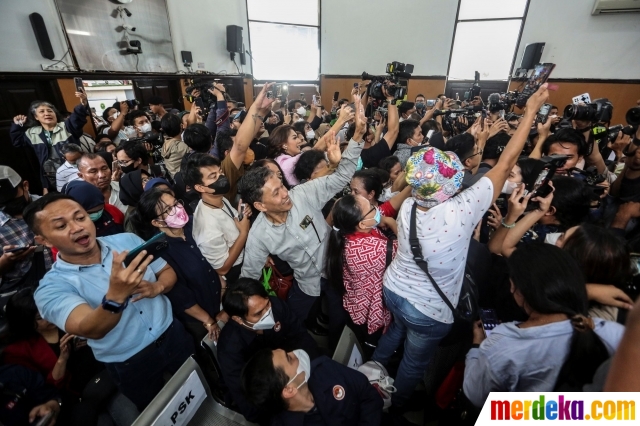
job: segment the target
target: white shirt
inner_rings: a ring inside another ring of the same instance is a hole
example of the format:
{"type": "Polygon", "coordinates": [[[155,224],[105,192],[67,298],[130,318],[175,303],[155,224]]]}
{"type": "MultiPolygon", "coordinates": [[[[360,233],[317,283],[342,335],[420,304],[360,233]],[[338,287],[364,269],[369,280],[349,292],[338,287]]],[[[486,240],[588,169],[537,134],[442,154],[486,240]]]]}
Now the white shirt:
{"type": "Polygon", "coordinates": [[[124,214],[126,214],[128,207],[121,202],[119,196],[120,189],[119,182],[112,181],[110,185],[111,185],[111,193],[109,199],[109,204],[110,204],[116,207],[124,214]]]}
{"type": "MultiPolygon", "coordinates": [[[[428,262],[430,274],[455,308],[457,305],[462,284],[470,241],[476,226],[491,204],[493,195],[493,183],[489,178],[483,177],[477,183],[443,203],[426,211],[417,210],[416,227],[424,259],[428,262]]],[[[398,253],[386,271],[384,278],[384,286],[398,295],[406,299],[418,310],[428,317],[443,323],[452,323],[454,318],[451,311],[435,290],[426,275],[414,261],[409,242],[410,213],[415,198],[408,198],[403,204],[398,215],[398,253]]]]}
{"type": "MultiPolygon", "coordinates": [[[[200,199],[194,213],[192,235],[204,257],[207,259],[214,269],[219,269],[222,267],[229,256],[229,250],[241,234],[235,224],[234,218],[238,216],[238,212],[227,201],[223,199],[224,209],[212,208],[205,204],[200,199]]],[[[243,261],[244,249],[238,257],[233,266],[240,265],[243,261]]]]}
{"type": "Polygon", "coordinates": [[[62,187],[69,182],[80,179],[78,175],[78,169],[76,164],[70,164],[67,160],[56,170],[56,183],[57,191],[60,192],[62,191],[62,187]]]}

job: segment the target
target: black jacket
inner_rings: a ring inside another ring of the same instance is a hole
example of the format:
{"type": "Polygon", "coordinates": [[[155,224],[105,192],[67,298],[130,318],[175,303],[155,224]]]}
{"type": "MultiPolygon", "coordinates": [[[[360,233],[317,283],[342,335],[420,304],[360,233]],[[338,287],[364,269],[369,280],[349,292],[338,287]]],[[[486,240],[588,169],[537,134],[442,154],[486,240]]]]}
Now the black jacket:
{"type": "Polygon", "coordinates": [[[355,370],[334,361],[324,355],[311,362],[311,375],[308,385],[315,402],[314,410],[309,413],[286,411],[281,413],[273,419],[272,425],[293,426],[301,426],[306,424],[336,426],[371,426],[380,425],[382,416],[383,400],[379,393],[369,382],[365,375],[355,370]]]}
{"type": "Polygon", "coordinates": [[[259,409],[249,402],[244,396],[242,391],[241,374],[242,369],[248,360],[259,350],[265,348],[286,350],[303,349],[313,358],[317,353],[317,345],[302,323],[290,310],[286,303],[275,297],[270,297],[271,305],[276,325],[271,330],[264,330],[263,334],[259,334],[231,320],[225,326],[221,331],[217,347],[217,354],[224,381],[229,389],[231,397],[247,420],[254,422],[258,422],[263,419],[259,409]]]}

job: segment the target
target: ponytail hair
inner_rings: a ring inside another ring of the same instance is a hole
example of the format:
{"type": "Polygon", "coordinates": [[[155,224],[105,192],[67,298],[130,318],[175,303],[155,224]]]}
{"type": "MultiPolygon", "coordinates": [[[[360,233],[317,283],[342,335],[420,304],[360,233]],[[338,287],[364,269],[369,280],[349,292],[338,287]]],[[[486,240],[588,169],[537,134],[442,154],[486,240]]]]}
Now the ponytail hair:
{"type": "Polygon", "coordinates": [[[565,314],[569,318],[574,329],[568,354],[558,376],[554,390],[581,389],[584,384],[590,383],[597,369],[609,356],[608,351],[593,329],[593,322],[588,316],[588,302],[585,282],[581,268],[569,253],[555,246],[541,243],[522,244],[508,260],[509,275],[516,289],[522,294],[526,305],[536,312],[544,314],[565,314]]]}
{"type": "Polygon", "coordinates": [[[165,207],[161,199],[164,194],[174,195],[170,190],[154,187],[153,189],[144,192],[135,207],[126,217],[124,226],[126,232],[130,232],[135,234],[146,241],[161,231],[151,223],[155,218],[156,220],[165,207]]]}
{"type": "Polygon", "coordinates": [[[351,195],[346,195],[337,201],[332,208],[333,228],[330,233],[326,258],[326,267],[327,279],[341,294],[345,293],[343,274],[346,240],[347,235],[355,232],[358,225],[362,218],[362,213],[359,208],[355,196],[351,195]]]}

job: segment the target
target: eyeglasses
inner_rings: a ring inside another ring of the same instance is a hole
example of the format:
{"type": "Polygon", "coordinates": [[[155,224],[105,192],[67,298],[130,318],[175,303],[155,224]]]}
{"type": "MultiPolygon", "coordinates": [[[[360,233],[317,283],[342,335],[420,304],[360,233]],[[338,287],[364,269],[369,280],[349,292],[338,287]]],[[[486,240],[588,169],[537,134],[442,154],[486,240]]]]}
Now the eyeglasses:
{"type": "Polygon", "coordinates": [[[369,214],[377,209],[377,207],[375,206],[371,206],[371,209],[359,220],[362,221],[368,219],[366,218],[369,214]]]}
{"type": "Polygon", "coordinates": [[[462,161],[466,161],[466,160],[471,158],[477,155],[482,155],[483,153],[483,149],[479,149],[481,150],[478,150],[478,152],[466,158],[462,161]]]}
{"type": "Polygon", "coordinates": [[[175,206],[181,206],[183,207],[184,205],[182,200],[177,200],[175,204],[172,206],[170,206],[162,212],[159,216],[159,217],[163,217],[166,213],[167,216],[173,216],[177,214],[175,206]]]}
{"type": "Polygon", "coordinates": [[[123,161],[119,160],[118,159],[117,164],[122,167],[123,166],[125,167],[134,161],[135,160],[123,161]]]}

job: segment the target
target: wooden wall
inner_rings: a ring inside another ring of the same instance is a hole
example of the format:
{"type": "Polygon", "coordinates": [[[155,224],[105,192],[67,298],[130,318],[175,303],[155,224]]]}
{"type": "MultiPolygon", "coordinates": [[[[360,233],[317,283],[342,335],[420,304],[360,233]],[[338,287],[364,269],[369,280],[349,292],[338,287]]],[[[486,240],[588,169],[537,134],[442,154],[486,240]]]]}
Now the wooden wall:
{"type": "MultiPolygon", "coordinates": [[[[621,124],[626,124],[625,117],[626,112],[632,107],[636,106],[638,101],[640,101],[640,81],[626,81],[614,82],[610,80],[600,82],[596,80],[583,81],[577,80],[556,80],[550,79],[549,82],[558,85],[558,91],[550,91],[550,98],[549,102],[558,107],[560,115],[565,107],[572,102],[572,97],[585,93],[589,93],[592,100],[606,97],[611,101],[614,107],[612,125],[621,124]]],[[[510,90],[515,90],[520,84],[520,82],[512,82],[510,86],[510,90]]]]}

